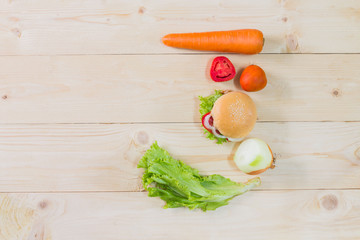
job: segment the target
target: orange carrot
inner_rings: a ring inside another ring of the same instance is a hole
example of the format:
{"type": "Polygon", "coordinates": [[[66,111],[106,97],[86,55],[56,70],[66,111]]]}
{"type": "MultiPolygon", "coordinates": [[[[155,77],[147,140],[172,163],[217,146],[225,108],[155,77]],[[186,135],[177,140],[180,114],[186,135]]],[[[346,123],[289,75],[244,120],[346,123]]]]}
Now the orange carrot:
{"type": "Polygon", "coordinates": [[[254,29],[241,29],[243,30],[219,31],[211,32],[189,33],[181,33],[169,34],[163,37],[162,40],[165,45],[178,48],[183,48],[197,50],[209,51],[228,52],[248,54],[256,54],[262,51],[264,42],[263,35],[261,31],[254,29]]]}

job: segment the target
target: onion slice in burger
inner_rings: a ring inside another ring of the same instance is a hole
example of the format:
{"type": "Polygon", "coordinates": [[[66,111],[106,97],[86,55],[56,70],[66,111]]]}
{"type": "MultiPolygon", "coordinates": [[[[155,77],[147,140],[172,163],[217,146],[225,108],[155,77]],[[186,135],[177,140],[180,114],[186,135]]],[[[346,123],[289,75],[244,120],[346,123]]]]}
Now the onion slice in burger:
{"type": "Polygon", "coordinates": [[[221,138],[228,138],[226,136],[222,135],[217,132],[218,131],[213,125],[212,127],[212,132],[216,137],[221,138]]]}
{"type": "Polygon", "coordinates": [[[225,139],[225,137],[228,141],[235,142],[239,142],[243,140],[243,138],[233,138],[227,137],[223,135],[216,129],[212,123],[213,122],[211,114],[211,112],[210,112],[206,114],[202,117],[202,124],[205,129],[214,135],[218,138],[221,138],[225,139]]]}
{"type": "Polygon", "coordinates": [[[218,133],[218,131],[213,125],[212,123],[211,125],[212,120],[211,122],[212,115],[211,117],[211,112],[210,112],[206,114],[202,117],[202,123],[203,127],[218,138],[226,138],[226,137],[218,133]]]}
{"type": "Polygon", "coordinates": [[[225,137],[228,141],[235,142],[239,142],[243,140],[245,138],[233,138],[227,137],[223,135],[216,129],[212,123],[213,123],[212,116],[211,117],[211,112],[210,112],[206,114],[202,117],[202,124],[205,129],[214,135],[218,138],[222,138],[225,139],[225,137]]]}
{"type": "Polygon", "coordinates": [[[227,137],[228,140],[232,142],[240,142],[245,138],[233,138],[227,137]]]}
{"type": "Polygon", "coordinates": [[[267,143],[260,139],[256,138],[247,139],[241,143],[235,153],[234,160],[238,168],[242,171],[248,174],[259,174],[265,171],[269,168],[275,168],[273,154],[270,148],[267,143]]]}

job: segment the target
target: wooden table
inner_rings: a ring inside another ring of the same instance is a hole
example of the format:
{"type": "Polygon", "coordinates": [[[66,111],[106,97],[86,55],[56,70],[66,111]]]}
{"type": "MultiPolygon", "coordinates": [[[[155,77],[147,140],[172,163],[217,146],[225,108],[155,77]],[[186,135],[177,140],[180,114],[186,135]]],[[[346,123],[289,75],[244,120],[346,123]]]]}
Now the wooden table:
{"type": "Polygon", "coordinates": [[[360,0],[264,0],[260,1],[220,0],[145,1],[105,0],[73,1],[25,0],[0,0],[0,240],[36,240],[200,239],[360,239],[360,0]],[[147,197],[147,193],[142,191],[141,178],[142,171],[135,167],[145,150],[156,140],[177,158],[200,170],[202,174],[218,173],[239,182],[251,178],[237,170],[232,160],[235,144],[218,145],[204,138],[198,112],[198,95],[208,95],[215,89],[237,89],[235,82],[215,83],[208,78],[208,62],[214,57],[222,54],[174,49],[164,46],[159,39],[166,33],[255,28],[262,30],[266,39],[263,53],[252,56],[226,54],[239,70],[252,63],[262,66],[268,77],[268,86],[262,91],[250,94],[256,103],[259,115],[258,123],[250,136],[262,138],[270,144],[277,158],[277,167],[260,175],[262,180],[262,186],[232,200],[229,205],[210,212],[192,211],[185,209],[162,209],[163,203],[160,199],[147,197]]]}

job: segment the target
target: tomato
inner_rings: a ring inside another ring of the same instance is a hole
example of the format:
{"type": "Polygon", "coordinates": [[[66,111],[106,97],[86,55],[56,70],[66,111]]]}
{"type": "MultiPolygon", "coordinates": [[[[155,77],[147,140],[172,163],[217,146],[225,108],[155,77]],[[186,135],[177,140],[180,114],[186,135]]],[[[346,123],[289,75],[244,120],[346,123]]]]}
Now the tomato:
{"type": "Polygon", "coordinates": [[[209,116],[211,112],[207,113],[202,117],[202,124],[205,129],[211,133],[212,133],[212,129],[211,131],[210,127],[213,126],[213,120],[212,116],[209,116]]]}
{"type": "Polygon", "coordinates": [[[235,69],[233,65],[229,59],[223,56],[219,56],[214,59],[211,66],[210,73],[212,79],[216,82],[221,82],[228,81],[234,78],[236,73],[235,69]]]}
{"type": "Polygon", "coordinates": [[[240,77],[240,84],[243,90],[250,92],[258,91],[264,89],[267,84],[267,79],[265,73],[262,68],[256,65],[251,65],[247,67],[246,67],[242,73],[240,77]]]}

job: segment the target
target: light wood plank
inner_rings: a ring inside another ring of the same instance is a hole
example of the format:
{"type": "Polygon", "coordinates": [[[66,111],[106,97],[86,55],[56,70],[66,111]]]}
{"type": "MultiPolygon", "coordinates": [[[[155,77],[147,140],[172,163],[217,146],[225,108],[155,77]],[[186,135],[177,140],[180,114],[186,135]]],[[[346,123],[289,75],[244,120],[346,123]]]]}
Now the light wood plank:
{"type": "MultiPolygon", "coordinates": [[[[203,137],[201,124],[114,124],[108,125],[84,124],[70,125],[2,125],[0,129],[0,191],[6,192],[57,191],[138,191],[142,189],[141,177],[142,170],[135,167],[145,151],[155,140],[175,157],[200,170],[201,174],[221,174],[236,181],[244,181],[252,177],[240,172],[232,161],[233,154],[237,145],[230,143],[220,146],[203,137]]],[[[277,157],[276,168],[261,174],[262,184],[259,189],[315,189],[360,188],[360,123],[311,123],[296,122],[292,123],[258,123],[249,137],[258,137],[268,142],[277,157]]]]}
{"type": "Polygon", "coordinates": [[[263,52],[268,53],[300,52],[305,53],[347,53],[360,52],[360,25],[359,16],[360,2],[355,0],[321,0],[314,1],[310,0],[265,0],[260,3],[251,0],[241,1],[234,0],[226,1],[191,0],[175,1],[108,0],[76,1],[69,0],[61,1],[55,1],[37,0],[33,1],[19,0],[1,0],[0,5],[0,55],[59,54],[113,54],[136,53],[189,53],[190,51],[179,50],[166,47],[160,41],[162,36],[171,32],[186,32],[224,30],[246,28],[258,28],[264,32],[266,39],[265,47],[263,52]]]}
{"type": "Polygon", "coordinates": [[[233,199],[228,206],[222,207],[212,212],[190,211],[186,209],[162,209],[163,202],[159,199],[146,197],[146,193],[87,193],[79,194],[75,193],[49,194],[0,194],[0,229],[0,240],[26,240],[30,239],[51,240],[75,239],[80,240],[96,240],[105,238],[109,240],[130,239],[237,239],[287,239],[308,239],[325,240],[340,239],[349,240],[360,238],[359,226],[360,222],[360,190],[338,191],[301,191],[252,191],[233,199]]]}
{"type": "MultiPolygon", "coordinates": [[[[0,123],[71,123],[138,122],[200,122],[198,110],[198,95],[208,96],[215,89],[239,89],[235,82],[216,83],[208,78],[208,66],[212,58],[217,55],[139,56],[62,56],[50,57],[46,56],[0,57],[0,123]]],[[[268,86],[262,91],[255,93],[249,93],[257,105],[259,120],[264,121],[360,121],[360,70],[358,66],[360,55],[281,55],[275,54],[251,56],[227,55],[239,70],[250,64],[257,64],[264,68],[268,78],[268,86]]]]}

